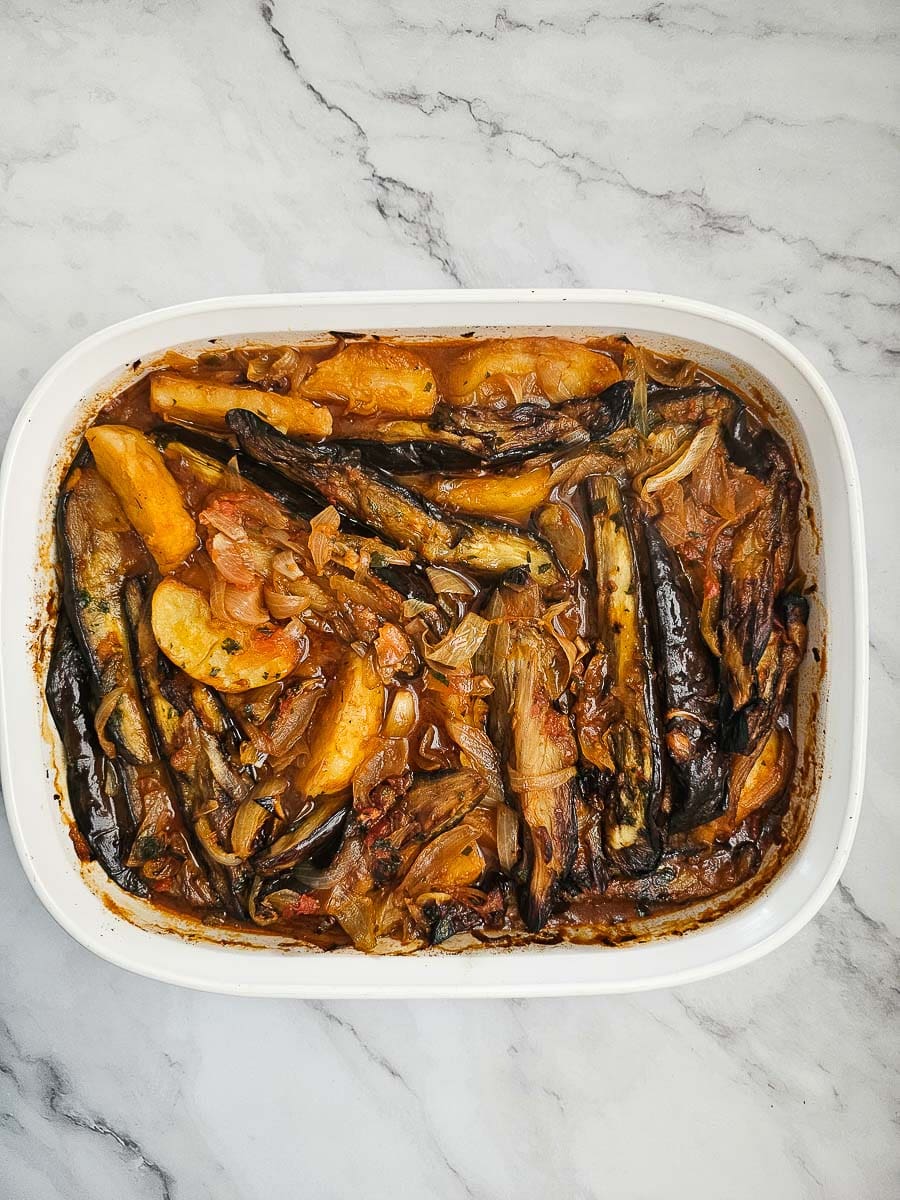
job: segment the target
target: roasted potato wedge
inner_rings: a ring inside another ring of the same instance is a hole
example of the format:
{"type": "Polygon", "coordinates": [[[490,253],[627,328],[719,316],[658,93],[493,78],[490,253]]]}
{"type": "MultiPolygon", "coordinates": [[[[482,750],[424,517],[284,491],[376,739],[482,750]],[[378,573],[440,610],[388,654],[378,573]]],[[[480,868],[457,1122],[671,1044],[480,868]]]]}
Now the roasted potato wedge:
{"type": "Polygon", "coordinates": [[[313,730],[310,736],[310,754],[297,775],[295,786],[300,793],[312,797],[339,792],[349,786],[357,769],[365,758],[366,742],[379,732],[384,713],[385,689],[366,657],[361,657],[351,649],[342,661],[328,696],[314,718],[313,730]]]}
{"type": "Polygon", "coordinates": [[[526,522],[536,507],[547,499],[552,471],[549,464],[521,471],[515,475],[487,475],[471,477],[438,477],[433,473],[403,477],[402,482],[439,505],[452,511],[518,522],[526,522]]]}
{"type": "Polygon", "coordinates": [[[301,393],[311,400],[335,402],[344,406],[348,412],[358,414],[377,413],[396,417],[417,418],[430,416],[435,407],[437,396],[436,382],[431,369],[410,350],[386,342],[350,343],[333,356],[319,363],[301,386],[301,393]]]}
{"type": "Polygon", "coordinates": [[[448,373],[445,388],[447,402],[455,406],[475,405],[495,394],[499,376],[501,385],[511,392],[510,381],[518,381],[523,387],[523,397],[542,396],[554,403],[598,394],[621,378],[621,371],[611,357],[574,342],[552,337],[486,339],[461,356],[448,373]]]}
{"type": "Polygon", "coordinates": [[[138,430],[124,425],[103,425],[90,428],[85,435],[99,472],[113,489],[129,521],[141,537],[164,575],[174,570],[200,545],[194,520],[185,505],[177,485],[157,448],[138,430]]]}
{"type": "Polygon", "coordinates": [[[154,635],[160,647],[169,659],[193,678],[224,692],[241,692],[283,678],[297,665],[301,648],[296,638],[283,627],[265,625],[253,630],[242,624],[218,621],[213,615],[206,597],[199,591],[173,579],[165,579],[157,587],[152,600],[151,616],[154,635]]]}
{"type": "Polygon", "coordinates": [[[224,385],[159,373],[150,378],[150,406],[166,420],[184,422],[215,430],[225,429],[227,412],[237,408],[246,409],[263,417],[270,423],[289,435],[317,439],[328,437],[332,431],[332,418],[328,410],[296,395],[283,396],[277,393],[256,389],[224,385]]]}

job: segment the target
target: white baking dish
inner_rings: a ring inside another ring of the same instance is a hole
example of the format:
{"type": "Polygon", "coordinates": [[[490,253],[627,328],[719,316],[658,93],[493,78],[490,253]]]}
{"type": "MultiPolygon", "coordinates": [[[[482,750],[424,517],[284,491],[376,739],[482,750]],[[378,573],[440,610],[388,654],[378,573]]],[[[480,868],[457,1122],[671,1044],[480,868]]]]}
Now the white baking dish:
{"type": "Polygon", "coordinates": [[[0,482],[0,693],[3,782],[9,823],[24,870],[46,908],[69,933],[100,956],[143,975],[202,989],[250,995],[309,997],[400,997],[546,995],[625,992],[692,981],[750,962],[787,940],[815,914],[836,883],[848,856],[857,823],[863,778],[867,698],[867,613],[861,501],[855,461],[844,420],[830,391],[810,363],[784,339],[754,321],[713,306],[659,295],[621,291],[520,291],[391,292],[243,297],[199,302],[146,314],[106,329],[80,343],[47,372],[24,405],[10,437],[0,482]],[[802,433],[797,442],[820,537],[807,535],[802,555],[817,577],[821,601],[811,637],[823,646],[822,610],[828,615],[825,678],[810,672],[801,705],[820,699],[817,744],[820,790],[805,838],[782,872],[749,904],[687,935],[617,947],[563,946],[382,958],[345,951],[330,953],[288,949],[264,935],[233,937],[224,943],[189,926],[173,933],[173,921],[121,892],[95,867],[78,864],[55,792],[58,762],[35,667],[36,636],[53,576],[47,550],[52,500],[73,435],[94,413],[90,400],[135,360],[146,362],[166,347],[250,335],[258,341],[330,329],[439,332],[512,327],[569,332],[623,331],[660,348],[698,349],[706,362],[790,410],[802,433]]]}

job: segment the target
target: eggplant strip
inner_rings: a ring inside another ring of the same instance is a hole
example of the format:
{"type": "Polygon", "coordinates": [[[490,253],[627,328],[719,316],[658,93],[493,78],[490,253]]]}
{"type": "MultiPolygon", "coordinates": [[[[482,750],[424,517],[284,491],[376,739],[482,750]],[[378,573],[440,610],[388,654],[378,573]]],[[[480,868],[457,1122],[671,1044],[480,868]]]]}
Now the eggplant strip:
{"type": "Polygon", "coordinates": [[[664,687],[666,744],[677,785],[669,826],[672,832],[682,831],[710,821],[725,809],[730,760],[721,748],[721,731],[719,723],[719,687],[714,658],[703,640],[693,594],[681,564],[652,521],[645,520],[643,527],[653,599],[658,657],[664,687]]]}
{"type": "Polygon", "coordinates": [[[135,823],[114,764],[103,755],[95,734],[91,702],[89,669],[76,641],[67,615],[62,611],[58,620],[46,686],[47,700],[62,741],[65,754],[68,798],[76,824],[97,861],[113,880],[128,891],[140,896],[150,895],[147,884],[135,870],[126,865],[134,838],[135,823]]]}
{"type": "MultiPolygon", "coordinates": [[[[242,795],[227,796],[217,784],[209,762],[211,736],[206,730],[202,735],[199,720],[186,702],[176,703],[175,689],[166,686],[173,672],[159,651],[153,632],[149,611],[136,580],[126,586],[126,605],[137,643],[137,662],[144,697],[163,753],[168,762],[180,800],[186,828],[194,832],[194,853],[204,860],[212,885],[227,911],[238,917],[246,916],[246,905],[241,895],[250,879],[246,870],[225,865],[210,852],[210,847],[196,835],[196,823],[201,814],[211,816],[221,826],[222,818],[232,818],[242,795]]],[[[191,693],[191,684],[183,677],[185,684],[180,690],[185,697],[191,693]]],[[[215,705],[216,701],[209,695],[206,702],[215,705]]]]}
{"type": "Polygon", "coordinates": [[[477,439],[484,448],[482,455],[486,464],[497,466],[515,463],[539,454],[558,452],[594,441],[601,441],[626,424],[631,414],[633,386],[630,382],[618,382],[596,396],[567,402],[553,408],[531,403],[518,406],[510,411],[438,409],[432,423],[443,431],[465,439],[477,439]]]}
{"type": "Polygon", "coordinates": [[[499,523],[467,522],[452,519],[420,496],[398,484],[384,472],[365,468],[332,447],[303,445],[286,438],[251,413],[236,410],[228,415],[229,424],[246,453],[279,471],[295,483],[314,490],[343,513],[368,525],[389,541],[412,550],[431,564],[468,567],[494,576],[521,565],[545,588],[557,586],[562,576],[549,550],[539,538],[499,523]]]}
{"type": "MultiPolygon", "coordinates": [[[[594,765],[611,767],[615,778],[604,812],[604,844],[610,860],[629,875],[652,871],[660,859],[661,841],[657,820],[663,792],[663,762],[661,729],[653,659],[646,617],[646,606],[635,548],[635,524],[614,477],[597,475],[587,481],[593,535],[599,636],[605,650],[607,726],[602,736],[606,761],[594,765]]],[[[592,687],[601,684],[601,671],[591,672],[592,687]]],[[[581,708],[596,698],[584,693],[579,704],[581,708]]],[[[581,736],[583,752],[587,740],[581,736]]]]}
{"type": "Polygon", "coordinates": [[[117,690],[119,698],[106,724],[107,733],[120,753],[132,764],[150,764],[156,759],[153,738],[140,698],[122,597],[123,583],[128,576],[150,565],[111,488],[92,465],[75,467],[65,483],[58,508],[57,537],[63,569],[64,599],[69,616],[91,668],[97,700],[117,690]]]}
{"type": "Polygon", "coordinates": [[[492,627],[476,658],[476,670],[489,676],[495,689],[489,699],[488,731],[504,762],[507,792],[521,814],[525,829],[525,869],[528,881],[519,902],[523,918],[530,931],[541,930],[551,915],[561,884],[573,864],[577,846],[575,807],[575,766],[578,750],[568,719],[556,706],[551,684],[556,647],[541,620],[544,610],[537,586],[526,578],[506,582],[492,596],[485,613],[492,627]]]}
{"type": "Polygon", "coordinates": [[[774,607],[772,631],[754,672],[746,703],[737,710],[730,709],[729,696],[725,697],[726,726],[725,743],[727,748],[743,755],[752,755],[769,734],[779,713],[783,710],[791,682],[806,652],[809,604],[804,596],[788,594],[779,598],[774,607]]]}
{"type": "MultiPolygon", "coordinates": [[[[798,477],[784,468],[777,443],[767,443],[773,456],[768,498],[736,528],[721,587],[721,606],[718,629],[726,713],[730,727],[729,748],[748,754],[756,741],[749,741],[750,712],[767,690],[779,639],[772,641],[776,625],[776,606],[790,576],[799,522],[798,510],[800,486],[798,477]]],[[[791,624],[794,631],[788,641],[798,641],[798,624],[799,608],[794,608],[791,624]]]]}

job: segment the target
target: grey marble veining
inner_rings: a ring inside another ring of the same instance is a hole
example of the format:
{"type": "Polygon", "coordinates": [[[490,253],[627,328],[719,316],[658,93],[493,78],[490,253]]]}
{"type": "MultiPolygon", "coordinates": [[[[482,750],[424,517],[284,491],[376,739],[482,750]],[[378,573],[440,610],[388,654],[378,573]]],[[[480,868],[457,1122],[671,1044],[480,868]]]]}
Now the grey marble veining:
{"type": "Polygon", "coordinates": [[[304,3],[12,0],[0,8],[0,345],[0,438],[41,371],[84,334],[147,308],[208,295],[290,289],[481,285],[629,286],[693,295],[755,314],[796,341],[832,383],[854,435],[865,491],[872,593],[872,719],[865,815],[844,879],[818,918],[786,947],[742,972],[672,992],[601,1000],[370,1005],[242,1001],[189,993],[132,977],[91,957],[56,927],[30,890],[0,825],[0,1193],[15,1200],[392,1196],[505,1197],[882,1197],[898,1192],[898,933],[900,653],[896,519],[900,329],[900,8],[886,0],[653,2],[414,3],[410,0],[304,3]]]}

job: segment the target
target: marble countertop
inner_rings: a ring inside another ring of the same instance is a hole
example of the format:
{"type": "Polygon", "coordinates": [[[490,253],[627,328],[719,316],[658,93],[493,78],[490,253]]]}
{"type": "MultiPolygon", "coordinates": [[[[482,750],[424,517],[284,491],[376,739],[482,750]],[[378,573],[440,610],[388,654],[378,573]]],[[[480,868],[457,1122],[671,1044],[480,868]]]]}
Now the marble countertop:
{"type": "Polygon", "coordinates": [[[261,1002],[200,995],[133,977],[92,957],[56,927],[27,885],[0,820],[0,1191],[11,1200],[255,1200],[274,1195],[471,1198],[708,1196],[789,1198],[890,1196],[898,1186],[897,1082],[900,805],[897,503],[900,132],[900,9],[888,0],[828,1],[510,0],[502,9],[476,2],[202,0],[198,3],[13,0],[0,12],[1,441],[34,381],[73,342],[110,322],[160,305],[217,294],[313,289],[476,285],[629,286],[705,298],[757,316],[796,341],[835,388],[856,444],[865,493],[872,593],[871,740],[863,822],[844,879],[815,921],[771,957],[720,979],[650,996],[562,1001],[406,1004],[261,1002]]]}

